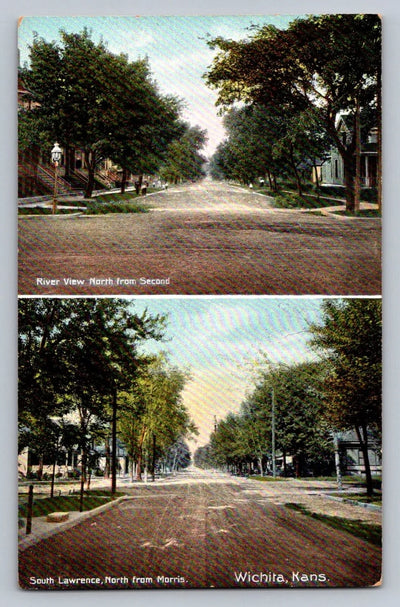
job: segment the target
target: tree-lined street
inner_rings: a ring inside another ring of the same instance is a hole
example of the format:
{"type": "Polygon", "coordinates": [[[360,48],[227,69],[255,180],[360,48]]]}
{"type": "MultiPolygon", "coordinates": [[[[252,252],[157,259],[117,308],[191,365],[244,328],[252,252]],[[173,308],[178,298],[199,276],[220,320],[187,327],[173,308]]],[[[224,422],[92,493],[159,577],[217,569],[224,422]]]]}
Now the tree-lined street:
{"type": "Polygon", "coordinates": [[[19,294],[30,294],[303,294],[375,295],[381,292],[381,270],[380,253],[381,223],[379,219],[369,218],[358,219],[335,216],[320,216],[294,210],[277,210],[272,208],[269,198],[231,185],[205,180],[196,184],[182,185],[146,198],[150,213],[118,214],[102,216],[25,217],[19,220],[19,294]]]}
{"type": "MultiPolygon", "coordinates": [[[[380,548],[285,508],[282,504],[299,499],[299,491],[292,487],[292,481],[271,484],[233,478],[223,474],[192,470],[179,475],[172,480],[149,485],[136,485],[126,489],[128,497],[104,511],[84,520],[73,527],[25,548],[20,553],[20,585],[25,588],[67,589],[72,587],[82,589],[101,588],[284,587],[370,586],[380,581],[380,548]],[[84,583],[81,578],[93,578],[84,583]]],[[[324,491],[323,483],[310,481],[303,492],[310,495],[324,491]]],[[[354,513],[364,510],[353,505],[354,513]]]]}

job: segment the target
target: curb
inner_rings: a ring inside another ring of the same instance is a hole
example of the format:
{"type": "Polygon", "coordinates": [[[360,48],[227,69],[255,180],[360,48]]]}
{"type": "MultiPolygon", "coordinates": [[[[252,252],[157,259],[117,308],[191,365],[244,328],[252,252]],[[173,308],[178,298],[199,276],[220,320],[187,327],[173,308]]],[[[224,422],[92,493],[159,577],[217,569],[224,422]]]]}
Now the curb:
{"type": "Polygon", "coordinates": [[[76,212],[78,213],[60,214],[54,214],[56,215],[50,214],[37,214],[27,215],[29,214],[18,215],[18,220],[23,219],[38,219],[38,218],[42,220],[45,219],[55,220],[56,219],[66,219],[73,218],[84,215],[84,213],[82,212],[76,212]]]}

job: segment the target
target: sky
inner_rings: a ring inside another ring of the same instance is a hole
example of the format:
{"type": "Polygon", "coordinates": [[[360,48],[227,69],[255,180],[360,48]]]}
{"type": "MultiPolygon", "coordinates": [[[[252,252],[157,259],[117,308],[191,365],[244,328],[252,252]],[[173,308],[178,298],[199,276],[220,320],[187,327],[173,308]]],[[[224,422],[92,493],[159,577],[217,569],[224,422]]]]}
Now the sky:
{"type": "Polygon", "coordinates": [[[174,95],[184,100],[185,108],[182,117],[193,125],[197,125],[207,131],[208,141],[203,151],[209,158],[225,136],[222,120],[215,105],[217,92],[207,87],[202,77],[211,63],[216,52],[209,48],[206,41],[217,36],[238,40],[244,39],[250,35],[248,28],[254,24],[261,25],[271,22],[278,27],[284,27],[295,18],[287,15],[281,16],[236,16],[176,17],[127,17],[123,16],[107,17],[25,17],[20,20],[18,31],[18,44],[21,67],[29,60],[29,46],[33,40],[34,32],[47,41],[60,41],[59,33],[62,28],[70,33],[82,32],[85,26],[91,31],[93,40],[97,43],[101,39],[106,43],[109,51],[116,54],[123,53],[128,54],[130,60],[148,57],[151,73],[158,86],[161,93],[174,95]]]}
{"type": "Polygon", "coordinates": [[[139,297],[133,299],[133,310],[139,313],[147,308],[149,314],[167,314],[168,322],[165,342],[147,342],[144,351],[154,353],[160,351],[168,352],[170,362],[182,368],[190,368],[191,378],[183,392],[183,401],[199,430],[199,435],[190,446],[192,450],[207,443],[214,424],[215,418],[220,421],[230,411],[237,412],[246,395],[254,383],[253,362],[262,358],[264,352],[272,363],[282,362],[288,364],[316,358],[316,353],[307,346],[310,337],[307,328],[309,322],[319,322],[321,318],[321,298],[238,297],[167,297],[153,298],[139,297]]]}

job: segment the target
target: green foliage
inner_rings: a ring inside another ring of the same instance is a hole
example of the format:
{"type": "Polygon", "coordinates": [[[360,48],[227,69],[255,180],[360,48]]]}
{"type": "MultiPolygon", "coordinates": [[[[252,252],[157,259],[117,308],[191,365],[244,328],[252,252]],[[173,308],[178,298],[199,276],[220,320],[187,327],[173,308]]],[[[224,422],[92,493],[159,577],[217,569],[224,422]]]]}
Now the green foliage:
{"type": "Polygon", "coordinates": [[[20,126],[20,142],[21,150],[34,143],[47,146],[49,151],[56,140],[61,142],[66,151],[72,146],[83,149],[85,153],[85,162],[89,177],[84,197],[90,198],[94,187],[94,172],[100,161],[107,157],[111,158],[124,169],[137,173],[156,171],[166,154],[168,144],[183,133],[184,127],[179,119],[180,103],[175,97],[161,95],[151,77],[147,59],[139,59],[130,63],[126,55],[116,55],[107,50],[103,42],[95,43],[85,28],[81,33],[73,35],[61,30],[62,41],[60,45],[35,37],[30,49],[30,68],[24,70],[22,75],[25,83],[33,93],[37,105],[28,117],[21,113],[20,126]]]}
{"type": "Polygon", "coordinates": [[[190,377],[187,372],[169,364],[165,356],[161,355],[150,360],[140,368],[131,390],[122,393],[120,397],[121,409],[118,426],[120,436],[130,456],[138,465],[138,478],[140,478],[143,454],[148,460],[152,459],[152,469],[155,465],[155,460],[162,456],[182,437],[198,433],[182,401],[182,392],[186,383],[190,377]]]}
{"type": "Polygon", "coordinates": [[[303,506],[295,503],[288,503],[284,505],[290,509],[301,513],[341,531],[345,531],[356,537],[360,538],[373,544],[381,547],[382,539],[382,530],[380,525],[368,523],[360,520],[348,519],[342,517],[318,514],[319,513],[312,512],[303,506]]]}
{"type": "MultiPolygon", "coordinates": [[[[127,389],[131,386],[141,360],[137,352],[138,343],[149,338],[162,339],[165,318],[159,315],[152,317],[146,312],[139,316],[132,311],[128,301],[116,299],[20,299],[19,306],[19,425],[20,450],[27,446],[41,456],[47,454],[60,429],[66,428],[65,416],[72,415],[76,426],[75,435],[67,440],[78,446],[90,458],[89,445],[95,440],[101,439],[110,421],[110,403],[116,390],[127,389]]],[[[66,435],[64,431],[63,445],[68,447],[66,435]]]]}
{"type": "MultiPolygon", "coordinates": [[[[33,517],[45,516],[50,513],[55,512],[66,512],[79,511],[80,507],[80,500],[78,495],[74,496],[61,496],[50,498],[34,499],[33,510],[33,517]]],[[[96,492],[91,491],[84,494],[83,511],[91,510],[107,503],[124,494],[118,492],[111,497],[110,492],[107,496],[105,493],[100,494],[96,492]]],[[[27,517],[27,504],[21,504],[19,507],[19,516],[23,517],[27,517]]]]}
{"type": "Polygon", "coordinates": [[[376,438],[380,440],[382,424],[382,307],[380,299],[350,299],[345,301],[327,300],[323,303],[323,323],[309,326],[313,336],[311,344],[324,354],[329,364],[329,369],[324,381],[325,405],[325,415],[331,426],[337,429],[355,429],[363,455],[368,496],[373,494],[373,482],[369,462],[368,445],[370,432],[374,433],[376,438]]]}
{"type": "Polygon", "coordinates": [[[113,213],[144,213],[148,212],[148,208],[136,202],[113,202],[99,203],[97,200],[87,204],[86,213],[92,215],[99,215],[113,213]]]}
{"type": "Polygon", "coordinates": [[[181,136],[170,143],[167,149],[164,163],[160,171],[161,177],[167,181],[174,183],[184,180],[195,181],[204,175],[202,167],[206,159],[199,153],[206,141],[206,132],[197,127],[191,127],[187,123],[181,136]]]}
{"type": "Polygon", "coordinates": [[[307,473],[310,469],[316,474],[329,470],[332,464],[332,441],[330,432],[323,416],[321,385],[324,369],[324,365],[313,363],[303,363],[290,366],[282,365],[271,366],[259,373],[255,387],[243,403],[238,414],[231,413],[217,424],[206,450],[197,454],[195,461],[206,467],[211,463],[241,473],[256,469],[261,473],[272,470],[271,452],[272,448],[272,417],[274,409],[275,427],[275,449],[285,456],[290,455],[294,458],[296,475],[301,476],[307,473]]]}
{"type": "Polygon", "coordinates": [[[322,324],[309,326],[312,334],[311,345],[323,354],[329,362],[330,367],[324,383],[326,415],[333,426],[339,429],[349,429],[357,426],[374,427],[379,434],[381,429],[382,353],[382,314],[381,299],[350,299],[348,300],[324,300],[323,305],[324,316],[322,324]]]}
{"type": "MultiPolygon", "coordinates": [[[[325,134],[337,148],[343,159],[346,169],[346,198],[349,210],[353,211],[355,192],[355,169],[354,156],[357,146],[357,136],[359,125],[364,133],[380,122],[381,41],[381,24],[378,15],[338,15],[311,16],[294,20],[287,29],[282,30],[270,25],[258,28],[250,39],[239,42],[218,37],[209,43],[211,47],[219,49],[206,76],[208,86],[218,89],[218,104],[225,108],[231,106],[237,101],[274,109],[277,114],[289,118],[286,132],[275,148],[275,158],[295,170],[299,150],[302,156],[307,156],[308,141],[313,147],[312,157],[317,152],[317,138],[306,136],[310,129],[303,123],[304,119],[325,130],[325,134]],[[346,112],[349,118],[350,130],[349,140],[344,142],[338,129],[337,116],[346,112]],[[294,117],[290,129],[290,116],[294,117]]],[[[325,145],[321,137],[322,150],[325,145]]]]}

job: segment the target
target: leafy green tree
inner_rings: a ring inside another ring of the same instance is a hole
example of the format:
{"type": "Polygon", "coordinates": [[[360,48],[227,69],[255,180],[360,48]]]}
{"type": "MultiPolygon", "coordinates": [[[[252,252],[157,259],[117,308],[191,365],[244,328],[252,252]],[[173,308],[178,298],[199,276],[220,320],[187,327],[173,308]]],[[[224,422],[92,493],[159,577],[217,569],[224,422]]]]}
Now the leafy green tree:
{"type": "Polygon", "coordinates": [[[373,112],[361,112],[367,108],[375,109],[375,123],[380,121],[380,78],[381,24],[378,15],[338,15],[313,16],[294,20],[285,31],[270,25],[258,28],[250,40],[236,42],[219,37],[209,43],[212,48],[218,48],[219,52],[206,76],[208,85],[219,90],[218,104],[228,107],[237,101],[264,105],[296,112],[310,111],[335,144],[343,159],[346,179],[346,198],[347,210],[354,212],[358,197],[358,176],[357,161],[360,149],[359,131],[361,126],[372,128],[373,123],[361,125],[362,116],[370,118],[373,112]],[[350,137],[344,142],[338,129],[337,118],[342,113],[346,113],[351,119],[350,137]]]}
{"type": "MultiPolygon", "coordinates": [[[[121,185],[124,189],[128,169],[137,172],[156,170],[165,156],[168,144],[183,132],[179,118],[180,104],[175,98],[161,95],[151,77],[147,60],[128,61],[127,55],[115,55],[108,51],[104,42],[95,44],[85,28],[81,34],[70,34],[61,30],[61,45],[35,37],[30,50],[30,67],[23,70],[23,78],[34,94],[38,104],[30,114],[30,118],[35,124],[36,130],[47,143],[49,152],[54,141],[59,140],[65,148],[66,170],[67,176],[69,171],[70,148],[78,147],[84,150],[85,167],[89,173],[85,196],[91,197],[95,181],[95,170],[106,157],[110,157],[123,168],[124,178],[121,185]]],[[[21,124],[22,144],[33,131],[24,116],[21,124]]]]}
{"type": "Polygon", "coordinates": [[[102,148],[105,154],[122,167],[123,173],[121,184],[121,192],[125,190],[128,171],[141,175],[145,173],[156,173],[166,156],[169,143],[183,134],[185,128],[179,118],[181,106],[179,100],[171,96],[162,96],[151,78],[150,68],[146,59],[129,62],[127,56],[119,55],[112,58],[113,71],[109,74],[107,86],[102,103],[107,121],[102,148]]]}
{"type": "Polygon", "coordinates": [[[180,438],[197,432],[182,401],[182,391],[189,377],[188,373],[168,363],[164,356],[158,356],[141,367],[134,385],[130,391],[123,394],[124,403],[119,420],[119,432],[121,439],[126,446],[132,461],[136,462],[136,480],[142,480],[143,461],[147,456],[151,457],[150,468],[153,475],[157,456],[161,455],[180,438]]]}
{"type": "MultiPolygon", "coordinates": [[[[85,471],[88,446],[95,435],[111,422],[115,431],[118,392],[132,385],[139,363],[137,349],[140,342],[148,338],[161,339],[163,334],[164,318],[158,315],[153,317],[146,312],[139,316],[132,311],[130,303],[125,300],[111,299],[35,299],[20,301],[19,310],[19,419],[22,441],[21,446],[30,446],[30,429],[41,425],[45,428],[50,416],[62,417],[68,413],[74,415],[79,428],[79,445],[82,451],[82,471],[85,471]]],[[[113,453],[113,485],[115,485],[115,443],[113,453]]]]}
{"type": "Polygon", "coordinates": [[[203,166],[205,159],[200,152],[206,141],[206,132],[197,126],[193,127],[186,123],[184,133],[172,142],[168,147],[165,162],[160,171],[161,176],[165,179],[173,183],[177,183],[183,180],[188,180],[192,181],[197,180],[204,175],[203,166]]]}
{"type": "Polygon", "coordinates": [[[333,463],[332,435],[324,414],[321,381],[324,371],[324,364],[308,363],[300,363],[295,365],[278,364],[258,372],[255,387],[242,404],[238,414],[231,413],[217,424],[207,448],[207,463],[213,461],[215,466],[223,466],[236,473],[246,473],[256,469],[262,474],[273,469],[272,435],[274,430],[275,450],[283,456],[283,475],[288,474],[287,457],[292,456],[295,467],[294,471],[298,477],[310,473],[327,473],[331,471],[333,463]]]}
{"type": "Polygon", "coordinates": [[[286,473],[286,455],[292,455],[295,466],[296,476],[305,476],[309,470],[314,473],[329,472],[332,462],[332,438],[329,427],[323,416],[323,411],[321,381],[324,372],[323,365],[309,362],[287,366],[283,364],[271,366],[261,374],[260,380],[252,396],[253,407],[268,412],[268,425],[271,429],[272,403],[274,398],[275,412],[276,449],[282,452],[283,457],[284,473],[286,473]]]}
{"type": "Polygon", "coordinates": [[[381,433],[382,395],[382,316],[381,299],[350,299],[348,300],[325,300],[323,304],[323,319],[321,324],[314,324],[309,327],[313,336],[311,343],[329,362],[330,367],[324,383],[325,399],[325,415],[333,427],[340,430],[355,429],[363,455],[366,475],[367,492],[371,496],[373,489],[368,450],[368,430],[373,430],[378,437],[381,433]]]}

